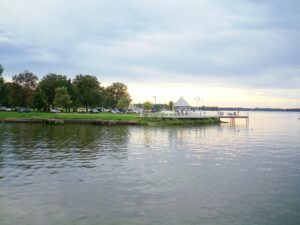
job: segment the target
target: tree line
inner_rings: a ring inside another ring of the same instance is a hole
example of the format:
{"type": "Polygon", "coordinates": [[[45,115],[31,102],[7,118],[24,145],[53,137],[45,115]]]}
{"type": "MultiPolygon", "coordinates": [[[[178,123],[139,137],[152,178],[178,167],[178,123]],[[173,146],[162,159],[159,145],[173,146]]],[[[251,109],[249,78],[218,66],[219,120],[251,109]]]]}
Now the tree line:
{"type": "Polygon", "coordinates": [[[86,109],[94,107],[99,107],[125,109],[130,105],[131,99],[128,88],[125,84],[118,82],[114,83],[107,87],[101,86],[101,84],[95,76],[89,75],[77,75],[73,80],[64,75],[52,73],[47,74],[39,81],[38,77],[33,73],[27,70],[12,77],[12,82],[6,82],[2,76],[4,69],[0,63],[0,106],[11,107],[18,107],[33,108],[39,111],[48,111],[53,108],[57,107],[64,108],[67,112],[71,109],[75,110],[79,107],[85,107],[86,109]]]}

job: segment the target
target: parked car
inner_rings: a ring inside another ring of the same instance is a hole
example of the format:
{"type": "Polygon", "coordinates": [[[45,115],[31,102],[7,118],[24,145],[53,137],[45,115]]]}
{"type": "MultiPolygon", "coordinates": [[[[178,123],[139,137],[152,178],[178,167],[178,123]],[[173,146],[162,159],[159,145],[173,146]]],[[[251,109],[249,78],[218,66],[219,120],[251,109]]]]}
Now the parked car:
{"type": "Polygon", "coordinates": [[[0,107],[0,111],[6,111],[6,107],[0,107]]]}
{"type": "Polygon", "coordinates": [[[120,113],[122,113],[117,109],[113,109],[115,110],[111,110],[111,111],[113,114],[120,113]]]}
{"type": "Polygon", "coordinates": [[[27,108],[22,108],[18,109],[18,112],[23,113],[27,113],[33,111],[31,109],[27,108]]]}
{"type": "Polygon", "coordinates": [[[7,109],[4,111],[9,112],[13,111],[12,108],[5,108],[7,109]]]}
{"type": "Polygon", "coordinates": [[[80,113],[86,113],[86,108],[77,108],[77,112],[80,113]]]}
{"type": "Polygon", "coordinates": [[[99,113],[99,110],[97,109],[90,109],[89,112],[92,113],[99,113]]]}
{"type": "Polygon", "coordinates": [[[58,109],[51,109],[50,112],[53,113],[59,113],[62,112],[58,109]]]}

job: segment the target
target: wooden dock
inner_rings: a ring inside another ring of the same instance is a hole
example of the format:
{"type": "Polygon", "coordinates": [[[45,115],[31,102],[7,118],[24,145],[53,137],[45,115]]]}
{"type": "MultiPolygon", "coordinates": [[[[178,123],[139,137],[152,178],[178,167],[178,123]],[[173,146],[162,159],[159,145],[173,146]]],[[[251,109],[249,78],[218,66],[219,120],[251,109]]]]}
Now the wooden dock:
{"type": "Polygon", "coordinates": [[[222,119],[230,119],[230,123],[233,124],[235,124],[235,120],[238,119],[246,119],[246,123],[249,124],[249,114],[245,115],[220,115],[219,118],[222,119]]]}

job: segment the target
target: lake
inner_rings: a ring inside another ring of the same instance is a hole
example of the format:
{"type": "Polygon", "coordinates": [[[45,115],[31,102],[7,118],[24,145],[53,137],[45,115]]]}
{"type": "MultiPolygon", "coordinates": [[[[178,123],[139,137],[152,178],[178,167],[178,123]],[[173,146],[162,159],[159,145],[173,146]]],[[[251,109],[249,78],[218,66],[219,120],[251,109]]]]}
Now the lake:
{"type": "Polygon", "coordinates": [[[107,127],[83,125],[60,125],[54,126],[35,124],[0,124],[0,225],[100,225],[165,225],[173,224],[180,225],[200,224],[215,225],[291,225],[300,223],[300,119],[300,113],[262,112],[250,112],[250,121],[248,127],[243,119],[234,125],[226,124],[207,126],[142,127],[136,126],[125,126],[107,127]]]}

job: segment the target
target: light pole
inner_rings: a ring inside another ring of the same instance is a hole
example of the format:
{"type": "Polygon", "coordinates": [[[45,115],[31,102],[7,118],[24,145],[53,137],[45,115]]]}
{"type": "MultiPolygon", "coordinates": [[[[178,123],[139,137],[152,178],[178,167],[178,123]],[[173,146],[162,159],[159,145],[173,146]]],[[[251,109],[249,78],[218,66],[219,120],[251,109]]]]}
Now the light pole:
{"type": "Polygon", "coordinates": [[[156,113],[156,96],[153,96],[154,100],[154,110],[156,113]]]}

